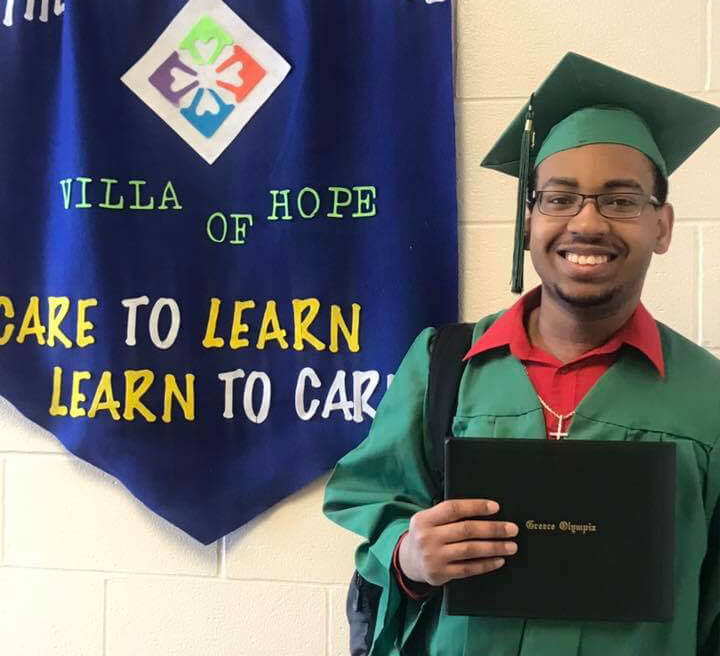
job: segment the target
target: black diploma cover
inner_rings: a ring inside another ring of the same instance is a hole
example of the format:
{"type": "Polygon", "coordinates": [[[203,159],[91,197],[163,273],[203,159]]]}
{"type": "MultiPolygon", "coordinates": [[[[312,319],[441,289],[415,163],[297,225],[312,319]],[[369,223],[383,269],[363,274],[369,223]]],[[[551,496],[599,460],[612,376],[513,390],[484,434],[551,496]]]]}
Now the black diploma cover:
{"type": "Polygon", "coordinates": [[[445,443],[445,498],[483,498],[498,501],[501,512],[483,519],[512,521],[519,526],[518,553],[507,557],[505,566],[488,574],[450,581],[444,587],[445,610],[448,614],[586,620],[637,621],[668,621],[672,619],[675,485],[675,444],[667,442],[635,442],[521,439],[450,438],[445,443]]]}

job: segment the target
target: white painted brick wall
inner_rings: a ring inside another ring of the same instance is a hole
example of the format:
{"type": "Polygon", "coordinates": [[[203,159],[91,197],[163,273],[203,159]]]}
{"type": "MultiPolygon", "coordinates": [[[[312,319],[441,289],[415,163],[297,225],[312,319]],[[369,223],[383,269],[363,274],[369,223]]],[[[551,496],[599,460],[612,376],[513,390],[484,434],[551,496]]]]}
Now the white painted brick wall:
{"type": "MultiPolygon", "coordinates": [[[[0,655],[5,656],[340,656],[348,653],[343,601],[357,538],[326,521],[320,513],[324,477],[218,543],[204,548],[150,513],[110,477],[69,457],[53,437],[25,420],[0,399],[0,655]]],[[[511,303],[508,291],[515,183],[511,178],[482,170],[478,162],[531,90],[566,50],[574,50],[720,104],[720,2],[712,0],[626,2],[619,0],[596,3],[574,0],[457,0],[457,106],[458,190],[460,205],[461,316],[468,321],[511,303]]],[[[719,133],[671,179],[671,195],[678,217],[671,253],[654,259],[646,285],[645,302],[657,317],[720,355],[720,218],[716,196],[720,157],[719,133]]],[[[527,265],[526,286],[538,280],[527,265]]]]}
{"type": "Polygon", "coordinates": [[[720,259],[716,255],[720,246],[720,223],[704,225],[702,229],[704,254],[703,261],[703,340],[703,345],[716,349],[720,349],[720,259]]]}
{"type": "Polygon", "coordinates": [[[698,227],[678,222],[674,226],[671,249],[663,255],[654,255],[647,276],[643,294],[643,301],[651,313],[659,320],[669,325],[691,340],[696,341],[698,337],[698,279],[699,275],[698,254],[698,227]]]}
{"type": "Polygon", "coordinates": [[[104,584],[102,578],[85,573],[58,572],[27,569],[2,568],[0,572],[0,652],[5,656],[97,656],[103,653],[104,629],[104,584]]]}
{"type": "Polygon", "coordinates": [[[64,453],[66,449],[52,435],[37,425],[23,417],[8,401],[0,396],[0,452],[47,453],[64,453]]]}
{"type": "MultiPolygon", "coordinates": [[[[681,220],[705,220],[718,221],[718,205],[713,190],[717,189],[717,173],[720,160],[720,132],[717,132],[708,139],[701,149],[695,152],[670,179],[670,192],[672,200],[675,205],[677,217],[681,220]]],[[[695,94],[697,98],[715,104],[720,104],[720,93],[708,93],[704,94],[695,94]]],[[[720,56],[717,60],[717,67],[720,68],[720,56]]],[[[720,39],[720,31],[716,38],[720,39]]]]}
{"type": "Polygon", "coordinates": [[[164,656],[289,656],[323,655],[327,649],[327,590],[311,585],[175,579],[134,576],[109,580],[107,587],[107,656],[119,656],[157,654],[164,656]]]}
{"type": "Polygon", "coordinates": [[[11,566],[59,569],[72,569],[216,576],[218,568],[217,546],[203,547],[136,502],[122,485],[105,473],[70,456],[8,455],[5,466],[5,562],[11,566]]]}
{"type": "Polygon", "coordinates": [[[597,59],[621,69],[631,68],[634,74],[680,90],[701,91],[705,89],[706,75],[707,0],[663,0],[649,1],[605,0],[598,2],[579,0],[545,0],[531,2],[520,0],[457,0],[458,22],[458,94],[460,98],[489,98],[526,97],[568,50],[597,59]]]}
{"type": "MultiPolygon", "coordinates": [[[[4,545],[5,543],[4,527],[5,523],[5,505],[4,501],[5,479],[4,475],[5,467],[5,459],[0,457],[0,567],[4,567],[5,563],[4,545]]],[[[0,605],[2,602],[2,593],[0,593],[0,605]]]]}
{"type": "Polygon", "coordinates": [[[711,64],[708,71],[709,89],[720,89],[720,66],[717,65],[720,60],[720,6],[716,0],[708,0],[708,9],[711,19],[709,22],[710,25],[708,29],[710,58],[711,64]]]}
{"type": "Polygon", "coordinates": [[[359,537],[328,522],[317,510],[322,505],[323,490],[327,477],[323,477],[299,493],[292,496],[235,532],[227,538],[227,574],[229,578],[242,579],[259,579],[279,581],[296,581],[347,584],[355,567],[352,558],[348,558],[360,541],[359,537]],[[278,539],[278,527],[283,527],[284,539],[278,539]]]}
{"type": "MultiPolygon", "coordinates": [[[[513,177],[488,170],[478,165],[505,128],[510,120],[523,106],[524,100],[515,99],[506,101],[486,101],[482,100],[456,101],[458,173],[458,205],[461,221],[470,223],[483,222],[507,222],[509,218],[514,216],[517,190],[517,180],[513,177]]],[[[505,277],[509,280],[509,274],[505,277]]]]}
{"type": "MultiPolygon", "coordinates": [[[[461,295],[460,310],[461,320],[470,321],[512,304],[517,297],[510,292],[511,265],[514,235],[514,226],[507,223],[502,225],[490,225],[461,224],[459,231],[460,283],[461,295]]],[[[532,267],[529,255],[526,253],[524,270],[525,288],[530,289],[539,283],[539,278],[532,267]]]]}
{"type": "Polygon", "coordinates": [[[347,587],[333,588],[330,592],[330,616],[329,621],[330,633],[329,652],[330,656],[347,656],[348,652],[349,632],[345,614],[345,610],[347,587]]]}

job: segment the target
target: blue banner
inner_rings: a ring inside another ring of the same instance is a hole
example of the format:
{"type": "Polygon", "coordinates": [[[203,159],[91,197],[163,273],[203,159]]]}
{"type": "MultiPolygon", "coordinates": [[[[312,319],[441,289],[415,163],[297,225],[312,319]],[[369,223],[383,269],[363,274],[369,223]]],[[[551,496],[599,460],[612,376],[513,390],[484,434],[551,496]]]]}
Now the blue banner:
{"type": "Polygon", "coordinates": [[[56,434],[68,450],[116,477],[148,507],[205,544],[223,536],[328,470],[340,457],[362,439],[408,343],[423,326],[457,319],[457,247],[450,2],[429,4],[421,0],[129,0],[76,2],[6,0],[0,30],[1,129],[0,168],[0,393],[29,418],[56,434]]]}

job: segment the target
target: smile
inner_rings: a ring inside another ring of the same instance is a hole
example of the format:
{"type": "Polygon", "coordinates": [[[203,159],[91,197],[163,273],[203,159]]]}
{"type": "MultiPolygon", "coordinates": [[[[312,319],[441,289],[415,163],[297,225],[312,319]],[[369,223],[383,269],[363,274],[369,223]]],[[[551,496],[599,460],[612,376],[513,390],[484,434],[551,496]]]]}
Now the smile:
{"type": "Polygon", "coordinates": [[[565,259],[574,264],[590,267],[606,264],[616,258],[616,256],[612,254],[581,254],[570,251],[561,251],[559,254],[565,259]]]}

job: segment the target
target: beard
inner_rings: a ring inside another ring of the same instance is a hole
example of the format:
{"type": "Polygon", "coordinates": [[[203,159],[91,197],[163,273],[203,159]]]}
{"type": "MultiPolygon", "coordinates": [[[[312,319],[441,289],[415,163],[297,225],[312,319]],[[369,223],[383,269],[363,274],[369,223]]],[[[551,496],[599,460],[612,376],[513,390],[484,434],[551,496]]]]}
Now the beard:
{"type": "Polygon", "coordinates": [[[580,310],[589,310],[604,311],[611,310],[618,305],[622,305],[623,293],[623,287],[619,286],[612,288],[593,294],[580,294],[572,295],[565,293],[557,283],[551,287],[554,295],[567,306],[580,310]]]}

